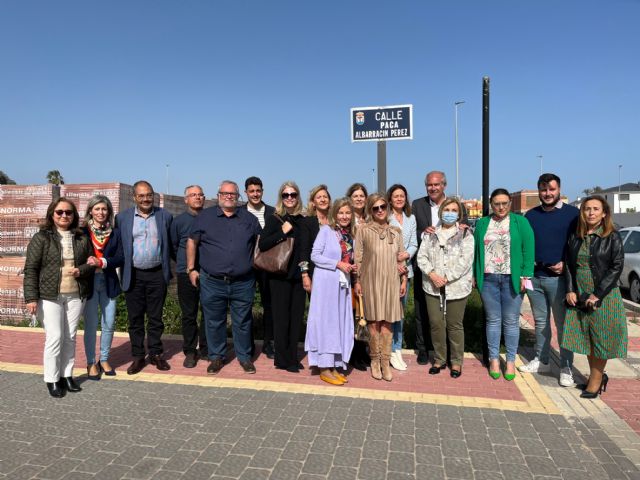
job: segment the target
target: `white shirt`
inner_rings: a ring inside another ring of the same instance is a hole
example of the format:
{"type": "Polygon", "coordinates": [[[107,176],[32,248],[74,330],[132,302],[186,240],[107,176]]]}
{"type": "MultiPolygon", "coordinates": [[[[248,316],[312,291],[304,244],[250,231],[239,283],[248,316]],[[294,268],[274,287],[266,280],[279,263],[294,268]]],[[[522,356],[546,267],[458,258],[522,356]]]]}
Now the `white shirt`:
{"type": "Polygon", "coordinates": [[[262,229],[263,227],[264,229],[265,223],[264,215],[265,211],[265,206],[263,203],[260,209],[254,209],[251,204],[252,203],[247,203],[247,210],[256,217],[262,229]]]}

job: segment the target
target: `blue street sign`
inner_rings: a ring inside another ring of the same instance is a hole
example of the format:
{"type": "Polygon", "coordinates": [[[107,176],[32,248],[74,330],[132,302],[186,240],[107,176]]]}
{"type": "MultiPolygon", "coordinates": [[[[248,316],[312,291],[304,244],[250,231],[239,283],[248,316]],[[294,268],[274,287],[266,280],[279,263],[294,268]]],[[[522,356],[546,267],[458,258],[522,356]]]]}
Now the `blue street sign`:
{"type": "Polygon", "coordinates": [[[412,105],[397,105],[393,106],[385,106],[361,107],[351,108],[351,142],[370,141],[384,141],[391,140],[412,139],[413,127],[412,105]]]}

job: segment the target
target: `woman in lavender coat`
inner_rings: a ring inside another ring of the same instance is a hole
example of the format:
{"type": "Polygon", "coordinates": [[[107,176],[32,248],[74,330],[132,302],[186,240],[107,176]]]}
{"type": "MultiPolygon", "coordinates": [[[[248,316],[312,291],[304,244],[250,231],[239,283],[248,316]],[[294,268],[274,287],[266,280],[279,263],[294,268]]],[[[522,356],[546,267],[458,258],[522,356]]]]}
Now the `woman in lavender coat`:
{"type": "Polygon", "coordinates": [[[314,366],[320,368],[320,379],[332,385],[341,385],[347,382],[347,378],[335,368],[346,369],[354,343],[354,326],[351,295],[351,274],[355,273],[356,267],[353,263],[352,207],[348,198],[342,198],[333,203],[329,224],[321,227],[313,246],[311,258],[315,265],[305,341],[305,349],[308,353],[309,366],[314,366]]]}

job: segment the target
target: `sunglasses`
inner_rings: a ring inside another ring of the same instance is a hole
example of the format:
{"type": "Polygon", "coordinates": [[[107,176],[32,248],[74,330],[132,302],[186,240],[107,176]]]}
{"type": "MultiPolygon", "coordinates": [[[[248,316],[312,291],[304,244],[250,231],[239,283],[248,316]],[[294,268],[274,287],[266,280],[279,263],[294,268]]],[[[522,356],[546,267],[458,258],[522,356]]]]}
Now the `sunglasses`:
{"type": "Polygon", "coordinates": [[[61,216],[65,215],[69,217],[73,216],[74,213],[73,210],[65,210],[59,209],[61,210],[55,210],[54,213],[58,216],[63,217],[61,216]]]}
{"type": "Polygon", "coordinates": [[[283,199],[287,199],[289,198],[294,199],[298,198],[298,194],[297,192],[293,192],[289,193],[287,192],[285,192],[281,194],[281,198],[283,199]]]}
{"type": "Polygon", "coordinates": [[[375,212],[386,211],[387,207],[387,204],[381,204],[383,205],[374,206],[372,207],[372,211],[375,212]]]}

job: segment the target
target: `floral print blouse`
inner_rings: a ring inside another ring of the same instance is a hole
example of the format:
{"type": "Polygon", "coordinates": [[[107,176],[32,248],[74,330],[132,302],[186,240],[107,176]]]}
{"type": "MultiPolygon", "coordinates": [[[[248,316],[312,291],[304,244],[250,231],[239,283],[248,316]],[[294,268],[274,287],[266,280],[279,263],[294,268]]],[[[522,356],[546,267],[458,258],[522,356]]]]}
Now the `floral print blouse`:
{"type": "Polygon", "coordinates": [[[484,273],[495,274],[511,274],[510,255],[510,220],[508,215],[501,220],[497,221],[492,217],[490,221],[484,238],[485,260],[484,273]]]}

